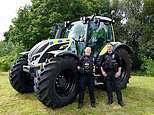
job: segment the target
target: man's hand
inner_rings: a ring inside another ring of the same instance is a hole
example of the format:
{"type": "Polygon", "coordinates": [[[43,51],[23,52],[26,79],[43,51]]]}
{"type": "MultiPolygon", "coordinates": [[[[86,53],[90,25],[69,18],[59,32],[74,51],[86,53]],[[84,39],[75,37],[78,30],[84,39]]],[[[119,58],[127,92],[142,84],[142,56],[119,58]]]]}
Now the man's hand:
{"type": "Polygon", "coordinates": [[[119,66],[118,71],[115,75],[115,78],[118,78],[121,74],[121,66],[120,68],[119,66]]]}
{"type": "Polygon", "coordinates": [[[108,76],[107,75],[105,71],[104,71],[102,67],[101,66],[101,71],[104,77],[108,76]]]}
{"type": "Polygon", "coordinates": [[[77,66],[78,71],[82,74],[84,74],[84,68],[82,68],[79,66],[77,66]]]}
{"type": "Polygon", "coordinates": [[[105,71],[102,72],[102,73],[105,78],[107,75],[105,71]]]}
{"type": "Polygon", "coordinates": [[[77,66],[77,69],[80,70],[82,68],[79,66],[77,66]]]}
{"type": "Polygon", "coordinates": [[[121,73],[119,72],[118,71],[115,75],[115,78],[118,78],[119,77],[121,73]]]}

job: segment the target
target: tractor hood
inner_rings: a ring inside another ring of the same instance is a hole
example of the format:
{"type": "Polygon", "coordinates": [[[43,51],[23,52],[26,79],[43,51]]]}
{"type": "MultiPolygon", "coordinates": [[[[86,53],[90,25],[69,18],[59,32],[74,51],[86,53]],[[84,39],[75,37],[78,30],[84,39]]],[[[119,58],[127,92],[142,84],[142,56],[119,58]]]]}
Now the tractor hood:
{"type": "Polygon", "coordinates": [[[28,62],[32,64],[41,63],[45,62],[46,60],[47,59],[48,59],[55,56],[60,53],[65,52],[76,54],[77,54],[76,46],[75,41],[71,38],[66,38],[62,39],[54,39],[46,40],[42,41],[34,46],[29,52],[28,57],[28,62]]]}

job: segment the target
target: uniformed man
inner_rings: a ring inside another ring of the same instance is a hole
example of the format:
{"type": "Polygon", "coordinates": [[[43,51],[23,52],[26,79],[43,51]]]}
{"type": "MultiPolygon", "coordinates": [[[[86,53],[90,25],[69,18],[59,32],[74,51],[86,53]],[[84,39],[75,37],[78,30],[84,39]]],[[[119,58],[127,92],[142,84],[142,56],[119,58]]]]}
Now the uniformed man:
{"type": "Polygon", "coordinates": [[[118,77],[120,77],[121,73],[122,66],[121,65],[122,61],[121,63],[121,58],[116,54],[113,52],[113,48],[112,44],[108,43],[108,46],[106,54],[102,57],[102,62],[103,62],[101,67],[101,71],[104,77],[105,77],[107,89],[108,101],[107,105],[108,103],[110,106],[113,102],[113,97],[112,93],[113,89],[113,87],[115,91],[117,96],[118,104],[123,107],[125,106],[122,100],[122,95],[121,90],[119,86],[118,77]]]}
{"type": "Polygon", "coordinates": [[[94,82],[93,67],[94,65],[93,60],[91,56],[91,49],[90,47],[86,47],[84,51],[84,56],[81,57],[78,63],[77,69],[78,69],[80,73],[79,86],[79,93],[78,104],[79,102],[78,107],[78,109],[81,109],[83,105],[84,94],[86,86],[86,82],[88,84],[89,94],[90,96],[91,106],[95,108],[95,104],[94,89],[94,82]]]}

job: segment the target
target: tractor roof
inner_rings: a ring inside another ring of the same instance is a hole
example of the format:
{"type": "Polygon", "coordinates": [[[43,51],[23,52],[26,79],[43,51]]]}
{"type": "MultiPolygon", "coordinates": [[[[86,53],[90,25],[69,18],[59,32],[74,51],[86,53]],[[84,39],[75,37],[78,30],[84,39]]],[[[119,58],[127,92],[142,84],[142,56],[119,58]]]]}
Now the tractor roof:
{"type": "MultiPolygon", "coordinates": [[[[98,18],[102,21],[105,22],[109,22],[114,23],[116,22],[112,19],[107,17],[100,16],[96,16],[93,18],[98,18]]],[[[89,18],[89,19],[93,17],[91,16],[86,17],[89,18]]]]}

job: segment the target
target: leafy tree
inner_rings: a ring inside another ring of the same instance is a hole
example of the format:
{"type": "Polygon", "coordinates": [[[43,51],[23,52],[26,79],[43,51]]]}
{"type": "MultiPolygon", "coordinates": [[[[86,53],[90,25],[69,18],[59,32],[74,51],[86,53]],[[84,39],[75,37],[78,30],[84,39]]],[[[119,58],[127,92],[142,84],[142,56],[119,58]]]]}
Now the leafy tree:
{"type": "Polygon", "coordinates": [[[119,41],[125,42],[132,48],[133,52],[132,61],[133,59],[133,67],[137,69],[139,69],[140,68],[142,64],[144,59],[142,59],[144,55],[145,56],[151,56],[152,58],[151,52],[153,48],[154,44],[154,37],[153,33],[154,29],[153,19],[154,11],[153,9],[154,5],[154,1],[150,0],[143,0],[145,1],[137,0],[130,0],[124,1],[115,0],[113,1],[116,3],[118,3],[118,2],[115,2],[115,1],[119,1],[118,5],[115,5],[118,10],[118,11],[117,15],[121,18],[120,19],[118,23],[117,22],[115,26],[116,32],[116,37],[118,40],[119,41]],[[119,12],[122,12],[122,14],[127,21],[127,23],[126,24],[122,24],[120,21],[123,17],[120,15],[118,15],[119,12]]]}
{"type": "Polygon", "coordinates": [[[18,44],[14,44],[10,41],[7,42],[3,41],[1,42],[0,43],[0,50],[1,48],[0,53],[0,70],[4,71],[8,71],[10,68],[10,67],[14,61],[18,58],[19,58],[20,55],[18,54],[23,51],[24,51],[24,47],[21,47],[23,46],[17,43],[18,44]]]}

